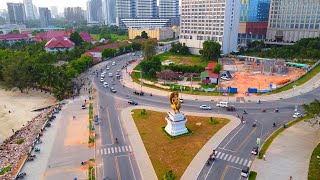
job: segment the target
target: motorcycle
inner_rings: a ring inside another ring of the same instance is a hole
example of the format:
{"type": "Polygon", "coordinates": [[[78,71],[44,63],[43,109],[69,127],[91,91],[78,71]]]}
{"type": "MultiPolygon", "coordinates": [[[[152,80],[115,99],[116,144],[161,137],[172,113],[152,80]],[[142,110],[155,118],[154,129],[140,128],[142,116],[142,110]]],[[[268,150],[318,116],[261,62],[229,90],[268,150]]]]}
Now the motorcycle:
{"type": "Polygon", "coordinates": [[[244,109],[243,114],[248,114],[244,109]]]}
{"type": "Polygon", "coordinates": [[[35,144],[41,144],[43,142],[39,139],[35,141],[35,144]]]}
{"type": "Polygon", "coordinates": [[[35,148],[35,152],[40,152],[40,149],[39,148],[35,148]]]}
{"type": "Polygon", "coordinates": [[[20,172],[22,173],[18,173],[15,179],[25,178],[23,177],[27,175],[26,174],[25,172],[20,172]]]}
{"type": "Polygon", "coordinates": [[[279,112],[279,109],[277,108],[273,111],[275,112],[279,112]]]}

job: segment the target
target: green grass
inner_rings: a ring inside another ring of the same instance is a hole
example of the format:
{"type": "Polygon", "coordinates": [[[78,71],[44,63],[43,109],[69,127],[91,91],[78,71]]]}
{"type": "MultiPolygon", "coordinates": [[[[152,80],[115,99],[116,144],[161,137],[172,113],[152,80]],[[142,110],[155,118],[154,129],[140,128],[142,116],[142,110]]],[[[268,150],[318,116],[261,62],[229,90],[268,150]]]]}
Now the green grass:
{"type": "Polygon", "coordinates": [[[201,56],[195,55],[186,55],[172,54],[168,52],[167,52],[165,53],[164,53],[157,55],[160,59],[161,61],[170,60],[176,65],[188,65],[192,66],[193,65],[197,65],[201,66],[206,67],[208,63],[207,61],[202,60],[201,56]]]}
{"type": "Polygon", "coordinates": [[[21,138],[17,140],[16,143],[20,145],[21,144],[25,141],[25,138],[21,138]]]}
{"type": "Polygon", "coordinates": [[[89,119],[92,119],[93,117],[93,103],[90,103],[89,108],[89,119]]]}
{"type": "Polygon", "coordinates": [[[307,119],[307,117],[305,116],[301,118],[299,118],[297,119],[292,121],[287,124],[287,128],[281,128],[276,131],[270,136],[269,137],[262,146],[262,149],[261,147],[260,152],[258,158],[261,159],[263,158],[263,156],[266,152],[271,144],[275,138],[288,128],[294,125],[302,120],[307,119]]]}
{"type": "Polygon", "coordinates": [[[309,166],[308,176],[308,180],[320,180],[320,159],[317,158],[317,156],[320,156],[320,142],[314,150],[312,154],[309,166]]]}
{"type": "Polygon", "coordinates": [[[0,171],[0,175],[3,175],[10,171],[12,168],[10,164],[9,166],[7,166],[0,171]]]}
{"type": "Polygon", "coordinates": [[[89,166],[88,172],[89,174],[89,180],[95,180],[95,170],[93,166],[89,166]]]}
{"type": "Polygon", "coordinates": [[[318,65],[311,70],[306,74],[300,78],[296,81],[288,84],[280,88],[276,89],[271,92],[267,93],[268,94],[273,94],[288,90],[293,88],[294,85],[299,86],[303,84],[312,78],[320,72],[320,62],[318,65]]]}
{"type": "Polygon", "coordinates": [[[100,35],[101,34],[91,34],[92,38],[96,40],[100,40],[100,37],[99,39],[100,35]]]}
{"type": "Polygon", "coordinates": [[[248,180],[255,180],[257,176],[257,172],[253,171],[251,171],[249,175],[249,176],[248,180]]]}
{"type": "MultiPolygon", "coordinates": [[[[130,38],[126,35],[122,35],[122,36],[115,34],[110,34],[111,36],[111,41],[122,41],[127,40],[130,38]]],[[[100,34],[91,34],[92,37],[96,40],[100,40],[100,34]]]]}

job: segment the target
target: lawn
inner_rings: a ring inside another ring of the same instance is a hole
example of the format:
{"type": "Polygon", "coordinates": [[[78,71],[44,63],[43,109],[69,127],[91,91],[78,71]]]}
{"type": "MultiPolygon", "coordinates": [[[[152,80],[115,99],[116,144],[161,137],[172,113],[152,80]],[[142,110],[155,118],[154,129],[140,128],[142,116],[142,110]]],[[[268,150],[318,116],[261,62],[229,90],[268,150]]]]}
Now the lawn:
{"type": "Polygon", "coordinates": [[[208,117],[187,116],[188,122],[187,120],[186,126],[191,130],[192,134],[173,139],[169,138],[161,128],[167,125],[166,124],[165,118],[167,114],[162,112],[150,111],[148,109],[146,115],[140,115],[141,109],[133,110],[133,118],[140,134],[157,175],[158,179],[163,179],[163,177],[168,171],[172,170],[175,177],[175,179],[180,179],[187,167],[198,152],[212,136],[216,133],[225,125],[230,121],[228,119],[218,118],[214,118],[218,123],[216,124],[210,123],[210,118],[208,117]]]}
{"type": "Polygon", "coordinates": [[[320,158],[317,158],[317,156],[320,157],[320,142],[314,150],[312,154],[309,166],[308,176],[308,180],[320,180],[320,158]]]}
{"type": "Polygon", "coordinates": [[[288,84],[280,88],[276,89],[269,93],[266,94],[273,94],[288,90],[293,88],[293,85],[299,86],[303,84],[312,78],[320,72],[320,62],[318,65],[311,70],[306,74],[300,78],[296,81],[288,84]]]}
{"type": "Polygon", "coordinates": [[[100,40],[100,34],[89,34],[93,37],[92,38],[96,40],[100,40]]]}
{"type": "MultiPolygon", "coordinates": [[[[126,35],[120,36],[121,35],[114,34],[110,34],[111,36],[111,40],[114,41],[122,41],[127,40],[130,38],[126,35]]],[[[100,40],[100,34],[91,34],[92,37],[96,40],[100,40]]]]}
{"type": "Polygon", "coordinates": [[[248,180],[256,180],[257,174],[258,173],[254,171],[250,171],[250,172],[248,180]]]}
{"type": "Polygon", "coordinates": [[[193,65],[197,65],[201,66],[206,67],[208,62],[201,59],[201,56],[193,55],[186,55],[172,54],[167,52],[165,53],[164,53],[157,55],[160,59],[161,61],[170,60],[175,64],[178,65],[188,65],[192,66],[193,65]]]}

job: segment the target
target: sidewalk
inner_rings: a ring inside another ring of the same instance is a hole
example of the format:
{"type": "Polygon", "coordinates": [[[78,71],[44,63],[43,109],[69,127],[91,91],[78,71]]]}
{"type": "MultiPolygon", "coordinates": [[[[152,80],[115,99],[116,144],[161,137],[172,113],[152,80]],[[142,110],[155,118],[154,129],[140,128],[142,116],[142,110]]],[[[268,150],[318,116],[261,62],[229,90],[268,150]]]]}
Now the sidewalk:
{"type": "MultiPolygon", "coordinates": [[[[157,179],[156,175],[151,162],[137,128],[132,117],[131,112],[134,109],[144,109],[164,112],[168,112],[169,109],[158,108],[142,106],[138,106],[134,107],[130,107],[125,109],[121,112],[121,122],[124,126],[125,132],[127,134],[134,152],[135,157],[137,161],[140,172],[143,179],[157,179]]],[[[216,148],[230,132],[240,124],[240,120],[234,117],[234,116],[219,114],[206,113],[182,112],[187,115],[210,117],[216,116],[230,119],[230,122],[226,125],[211,138],[202,148],[197,154],[194,158],[189,165],[181,178],[183,180],[192,180],[196,179],[206,161],[208,157],[208,154],[212,153],[212,150],[216,148]]]]}
{"type": "Polygon", "coordinates": [[[320,141],[319,127],[317,124],[313,127],[307,122],[302,121],[297,124],[291,127],[286,130],[275,139],[269,148],[266,154],[266,161],[262,160],[256,159],[252,166],[252,170],[257,172],[257,180],[267,180],[271,179],[276,180],[284,180],[289,179],[291,175],[294,180],[299,180],[308,179],[308,174],[309,162],[313,151],[320,141]]]}
{"type": "MultiPolygon", "coordinates": [[[[285,99],[297,96],[308,92],[320,86],[320,73],[318,73],[318,74],[308,81],[302,85],[296,87],[295,90],[292,89],[275,94],[270,95],[254,96],[246,96],[244,97],[244,101],[255,101],[259,100],[266,101],[272,101],[282,99],[280,98],[285,99]]],[[[217,96],[192,95],[188,94],[183,94],[183,99],[195,100],[196,99],[203,101],[225,101],[229,100],[231,102],[237,102],[237,97],[217,96]]],[[[123,75],[123,82],[126,86],[131,88],[135,90],[140,90],[140,84],[133,82],[131,76],[124,70],[122,71],[123,75]]],[[[168,97],[171,92],[161,90],[143,86],[142,88],[145,93],[151,93],[155,95],[168,97]]],[[[127,72],[132,72],[133,68],[139,63],[137,62],[130,64],[127,68],[127,72]]]]}

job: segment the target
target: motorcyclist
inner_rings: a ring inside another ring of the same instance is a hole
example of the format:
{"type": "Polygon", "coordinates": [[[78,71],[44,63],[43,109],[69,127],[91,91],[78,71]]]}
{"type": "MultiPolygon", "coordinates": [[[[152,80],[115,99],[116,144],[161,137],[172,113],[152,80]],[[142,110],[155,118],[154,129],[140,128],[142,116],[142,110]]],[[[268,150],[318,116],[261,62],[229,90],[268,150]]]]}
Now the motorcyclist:
{"type": "Polygon", "coordinates": [[[261,100],[258,100],[257,103],[260,104],[261,102],[261,100]]]}
{"type": "Polygon", "coordinates": [[[276,125],[275,121],[274,123],[273,121],[273,127],[277,126],[276,125]]]}
{"type": "Polygon", "coordinates": [[[243,110],[243,114],[247,114],[246,110],[243,110]]]}
{"type": "Polygon", "coordinates": [[[252,126],[255,127],[256,127],[256,122],[255,120],[252,126]]]}
{"type": "Polygon", "coordinates": [[[119,139],[115,138],[115,143],[118,144],[118,140],[119,139]]]}

